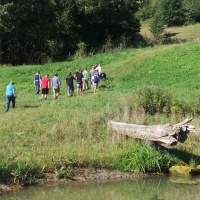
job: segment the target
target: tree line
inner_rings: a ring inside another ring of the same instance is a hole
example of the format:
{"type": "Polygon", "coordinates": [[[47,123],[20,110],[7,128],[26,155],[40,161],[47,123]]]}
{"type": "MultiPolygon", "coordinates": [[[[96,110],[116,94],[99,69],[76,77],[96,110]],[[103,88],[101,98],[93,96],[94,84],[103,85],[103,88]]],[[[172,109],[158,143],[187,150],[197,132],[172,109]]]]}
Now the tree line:
{"type": "Polygon", "coordinates": [[[151,32],[153,33],[156,38],[160,39],[163,30],[165,26],[169,27],[186,25],[198,22],[200,22],[200,1],[196,0],[142,0],[140,1],[139,2],[139,10],[137,13],[137,17],[141,20],[151,19],[150,28],[151,26],[151,32]]]}
{"type": "Polygon", "coordinates": [[[50,0],[1,0],[0,5],[0,63],[8,63],[14,65],[28,64],[44,62],[48,60],[55,61],[66,59],[67,56],[72,54],[79,49],[89,51],[109,46],[110,39],[117,45],[124,42],[126,42],[135,45],[135,38],[139,37],[140,27],[139,20],[134,16],[138,9],[138,3],[134,0],[50,0]]]}
{"type": "Polygon", "coordinates": [[[140,34],[140,20],[152,19],[151,26],[152,33],[157,36],[162,32],[164,25],[171,26],[181,25],[200,21],[200,1],[192,0],[16,0],[1,0],[0,5],[0,64],[10,64],[14,65],[31,64],[36,64],[51,61],[59,61],[66,60],[68,56],[82,54],[93,53],[101,51],[105,52],[110,48],[118,46],[123,47],[134,47],[140,45],[144,45],[145,41],[140,34]]]}

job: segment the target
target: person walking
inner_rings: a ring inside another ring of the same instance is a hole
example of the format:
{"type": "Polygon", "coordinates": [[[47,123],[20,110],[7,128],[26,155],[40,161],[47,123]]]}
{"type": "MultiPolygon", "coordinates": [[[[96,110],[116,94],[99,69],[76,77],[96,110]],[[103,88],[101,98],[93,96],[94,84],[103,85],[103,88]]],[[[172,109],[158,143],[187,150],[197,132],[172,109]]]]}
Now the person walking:
{"type": "Polygon", "coordinates": [[[86,90],[88,89],[88,81],[89,75],[87,69],[88,68],[85,68],[82,74],[83,74],[83,90],[87,89],[86,90]]]}
{"type": "Polygon", "coordinates": [[[71,72],[69,72],[68,76],[66,78],[67,92],[68,96],[73,96],[74,92],[74,87],[73,80],[75,79],[71,72]]]}
{"type": "Polygon", "coordinates": [[[57,72],[52,79],[52,83],[53,93],[53,98],[56,99],[58,98],[60,91],[61,83],[59,78],[58,77],[57,72]]]}
{"type": "Polygon", "coordinates": [[[97,91],[98,84],[99,82],[99,78],[97,70],[94,74],[93,78],[92,76],[92,80],[93,90],[95,94],[97,91]]]}
{"type": "Polygon", "coordinates": [[[81,69],[80,70],[79,68],[78,73],[76,73],[77,88],[77,94],[79,94],[82,90],[83,76],[81,69]]]}
{"type": "Polygon", "coordinates": [[[39,70],[34,77],[34,82],[35,90],[35,94],[39,94],[40,92],[41,76],[39,70]]]}
{"type": "Polygon", "coordinates": [[[100,64],[99,63],[97,67],[98,73],[98,75],[101,76],[102,72],[102,68],[100,64]]]}
{"type": "Polygon", "coordinates": [[[42,94],[41,99],[45,99],[46,101],[49,92],[50,82],[49,76],[47,73],[46,76],[41,79],[41,84],[42,94]]]}
{"type": "Polygon", "coordinates": [[[94,65],[90,71],[89,77],[90,76],[91,89],[93,89],[93,83],[92,79],[94,75],[95,71],[95,67],[94,65]]]}
{"type": "Polygon", "coordinates": [[[12,103],[12,108],[15,108],[15,100],[17,96],[16,95],[16,91],[14,86],[14,82],[12,81],[10,81],[10,85],[9,83],[6,87],[6,112],[8,112],[10,104],[11,101],[12,103]]]}

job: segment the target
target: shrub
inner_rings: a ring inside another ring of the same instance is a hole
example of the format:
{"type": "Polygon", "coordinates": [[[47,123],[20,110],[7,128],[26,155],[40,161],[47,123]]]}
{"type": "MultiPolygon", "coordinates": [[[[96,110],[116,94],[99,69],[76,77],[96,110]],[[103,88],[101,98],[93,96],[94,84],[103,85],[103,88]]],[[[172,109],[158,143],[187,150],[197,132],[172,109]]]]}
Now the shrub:
{"type": "Polygon", "coordinates": [[[162,16],[160,12],[158,11],[157,11],[152,19],[151,23],[150,24],[150,30],[152,33],[154,37],[155,40],[155,44],[156,43],[162,44],[162,43],[164,39],[163,31],[164,29],[164,19],[163,21],[162,16]]]}
{"type": "Polygon", "coordinates": [[[83,42],[80,42],[77,44],[78,48],[78,49],[75,53],[74,58],[76,59],[85,58],[87,55],[87,51],[86,53],[87,49],[87,45],[83,42]]]}
{"type": "Polygon", "coordinates": [[[171,101],[172,98],[170,93],[166,91],[163,91],[158,87],[154,85],[152,86],[145,86],[137,90],[136,93],[138,95],[138,99],[143,107],[146,113],[152,115],[156,113],[164,113],[168,114],[170,113],[171,101]]]}

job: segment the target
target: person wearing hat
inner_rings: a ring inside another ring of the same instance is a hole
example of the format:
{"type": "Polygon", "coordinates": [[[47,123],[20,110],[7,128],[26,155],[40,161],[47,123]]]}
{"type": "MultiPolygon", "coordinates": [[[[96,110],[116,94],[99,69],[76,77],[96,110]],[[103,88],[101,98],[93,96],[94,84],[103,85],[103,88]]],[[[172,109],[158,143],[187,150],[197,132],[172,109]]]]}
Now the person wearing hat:
{"type": "Polygon", "coordinates": [[[15,103],[16,93],[14,85],[14,82],[12,81],[10,81],[10,85],[9,83],[6,87],[6,112],[8,112],[10,104],[11,101],[12,103],[12,108],[15,108],[15,103]]]}

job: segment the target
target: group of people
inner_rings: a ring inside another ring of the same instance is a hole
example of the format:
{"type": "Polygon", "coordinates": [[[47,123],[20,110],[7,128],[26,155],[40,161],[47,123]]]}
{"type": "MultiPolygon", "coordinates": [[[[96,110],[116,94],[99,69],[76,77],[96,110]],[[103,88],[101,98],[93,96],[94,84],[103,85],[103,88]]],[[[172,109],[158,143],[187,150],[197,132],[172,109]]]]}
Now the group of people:
{"type": "Polygon", "coordinates": [[[87,68],[84,68],[84,70],[80,69],[78,69],[74,75],[70,72],[69,73],[67,77],[66,76],[66,80],[67,90],[68,96],[72,96],[74,93],[74,87],[73,80],[76,80],[77,84],[77,93],[78,95],[81,91],[88,90],[89,86],[89,80],[91,84],[91,88],[93,89],[94,93],[96,93],[98,84],[100,81],[100,80],[102,73],[102,69],[100,64],[97,65],[94,65],[90,71],[88,72],[87,68]]]}
{"type": "MultiPolygon", "coordinates": [[[[102,73],[102,69],[100,64],[96,65],[95,64],[89,72],[88,72],[87,68],[83,68],[85,70],[79,69],[74,73],[76,74],[72,74],[72,72],[69,72],[67,77],[66,77],[65,81],[67,88],[67,92],[68,96],[73,96],[74,94],[74,80],[76,81],[77,85],[77,94],[81,93],[84,90],[88,90],[89,86],[88,87],[89,80],[91,83],[91,88],[93,89],[94,93],[96,93],[99,81],[100,81],[101,77],[106,79],[106,77],[105,73],[102,73]]],[[[54,99],[58,98],[60,92],[61,82],[57,74],[56,73],[50,82],[49,76],[47,73],[46,76],[42,78],[40,74],[40,72],[37,72],[34,78],[35,91],[37,95],[38,93],[39,95],[41,89],[42,93],[42,99],[47,99],[47,96],[49,92],[50,85],[52,86],[53,90],[53,95],[54,99]]]]}
{"type": "MultiPolygon", "coordinates": [[[[68,74],[65,81],[67,88],[67,92],[68,96],[73,96],[74,94],[74,80],[76,81],[77,85],[77,94],[81,93],[84,90],[88,90],[89,88],[88,82],[89,83],[90,81],[91,85],[92,90],[93,89],[94,93],[96,93],[99,81],[102,79],[106,78],[106,74],[102,72],[102,69],[100,64],[98,64],[93,66],[91,70],[88,72],[87,68],[84,68],[84,70],[78,69],[74,75],[70,71],[68,74]]],[[[41,90],[42,94],[41,99],[45,99],[46,100],[49,93],[49,89],[51,85],[53,89],[53,99],[57,99],[60,93],[61,82],[59,76],[58,78],[58,74],[54,74],[54,77],[50,80],[49,76],[47,73],[44,78],[41,76],[39,71],[35,74],[34,78],[35,94],[39,94],[41,90]]],[[[15,108],[15,100],[17,96],[13,81],[9,81],[11,82],[6,86],[6,112],[8,112],[11,101],[12,103],[12,107],[15,108]]]]}
{"type": "Polygon", "coordinates": [[[58,77],[57,72],[52,79],[51,81],[48,74],[47,74],[42,78],[39,71],[38,71],[34,77],[34,83],[35,89],[35,93],[38,94],[39,94],[41,89],[42,93],[41,99],[45,99],[46,101],[49,91],[50,85],[52,86],[53,90],[53,98],[56,99],[58,98],[60,92],[61,82],[59,78],[58,77]]]}

